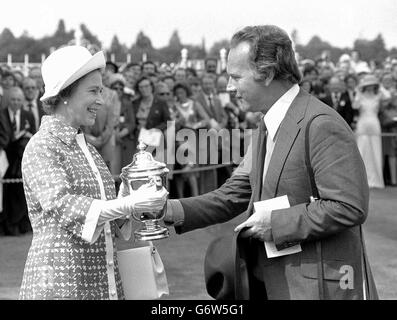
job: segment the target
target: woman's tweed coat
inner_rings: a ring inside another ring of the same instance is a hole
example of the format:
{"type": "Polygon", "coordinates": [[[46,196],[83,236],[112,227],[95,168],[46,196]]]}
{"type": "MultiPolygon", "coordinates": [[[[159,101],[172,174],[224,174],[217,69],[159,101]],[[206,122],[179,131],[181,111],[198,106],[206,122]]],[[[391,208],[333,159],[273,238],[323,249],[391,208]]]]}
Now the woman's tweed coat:
{"type": "MultiPolygon", "coordinates": [[[[77,129],[65,124],[53,116],[44,116],[40,129],[27,145],[22,162],[22,168],[25,194],[33,230],[33,238],[26,262],[19,299],[109,299],[112,291],[120,299],[124,298],[116,257],[115,239],[116,223],[110,222],[111,232],[101,232],[98,238],[88,242],[82,239],[82,233],[88,211],[94,199],[101,199],[99,184],[82,150],[76,142],[77,129]],[[114,288],[109,287],[109,274],[113,277],[114,288]],[[106,249],[105,236],[111,245],[106,249]],[[109,265],[109,256],[114,258],[109,265]]],[[[114,180],[100,155],[92,145],[87,145],[102,178],[107,199],[115,199],[114,180]]]]}

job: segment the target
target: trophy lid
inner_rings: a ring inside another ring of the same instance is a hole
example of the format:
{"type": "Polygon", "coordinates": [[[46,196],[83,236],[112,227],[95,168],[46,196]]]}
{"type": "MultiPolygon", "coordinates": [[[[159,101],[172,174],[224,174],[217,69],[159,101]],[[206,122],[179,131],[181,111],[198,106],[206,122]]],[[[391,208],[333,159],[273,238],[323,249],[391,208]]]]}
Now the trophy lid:
{"type": "Polygon", "coordinates": [[[128,165],[122,169],[121,178],[131,179],[132,178],[139,178],[146,177],[150,175],[159,175],[170,172],[167,167],[166,169],[166,164],[155,160],[150,152],[145,151],[147,145],[140,139],[137,147],[139,151],[134,154],[132,162],[128,165]]]}

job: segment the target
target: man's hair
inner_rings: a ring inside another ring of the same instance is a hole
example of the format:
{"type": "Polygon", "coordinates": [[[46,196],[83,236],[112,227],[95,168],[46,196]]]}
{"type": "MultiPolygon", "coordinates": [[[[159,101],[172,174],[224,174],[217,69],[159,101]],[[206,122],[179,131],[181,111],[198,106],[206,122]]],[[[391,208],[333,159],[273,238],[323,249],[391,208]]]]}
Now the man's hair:
{"type": "Polygon", "coordinates": [[[277,26],[271,25],[263,25],[261,26],[248,26],[237,32],[233,36],[231,40],[231,49],[243,42],[249,43],[250,47],[250,64],[256,72],[258,76],[257,80],[262,81],[267,78],[271,69],[274,71],[274,80],[287,80],[293,83],[300,83],[302,76],[295,58],[295,54],[292,46],[292,42],[286,32],[277,26]]]}

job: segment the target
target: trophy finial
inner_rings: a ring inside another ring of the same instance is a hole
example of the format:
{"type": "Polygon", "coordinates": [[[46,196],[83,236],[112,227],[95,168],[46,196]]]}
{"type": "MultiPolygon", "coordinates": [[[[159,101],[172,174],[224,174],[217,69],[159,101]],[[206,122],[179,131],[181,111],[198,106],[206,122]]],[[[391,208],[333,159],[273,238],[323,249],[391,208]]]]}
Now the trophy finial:
{"type": "Polygon", "coordinates": [[[144,143],[142,139],[140,139],[138,144],[137,149],[140,151],[144,151],[147,147],[148,146],[144,143]]]}

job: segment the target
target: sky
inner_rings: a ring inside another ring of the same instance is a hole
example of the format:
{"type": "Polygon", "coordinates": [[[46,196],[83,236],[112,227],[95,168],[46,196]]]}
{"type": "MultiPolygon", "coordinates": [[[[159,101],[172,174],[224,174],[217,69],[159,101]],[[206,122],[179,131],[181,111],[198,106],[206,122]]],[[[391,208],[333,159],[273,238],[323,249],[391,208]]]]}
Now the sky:
{"type": "Polygon", "coordinates": [[[6,27],[19,37],[25,29],[31,37],[37,38],[53,34],[60,18],[64,19],[67,30],[76,29],[81,23],[85,23],[89,30],[99,38],[105,47],[109,47],[113,36],[117,35],[120,41],[128,46],[135,42],[138,32],[142,30],[151,40],[155,48],[166,46],[174,30],[178,30],[182,43],[200,45],[204,37],[207,50],[217,41],[230,38],[234,32],[247,25],[266,24],[274,24],[291,33],[295,28],[298,32],[299,43],[306,44],[314,34],[335,46],[342,47],[352,47],[355,39],[360,38],[371,40],[382,32],[387,48],[397,47],[397,0],[226,0],[84,0],[13,0],[3,2],[1,6],[0,32],[6,27]]]}

